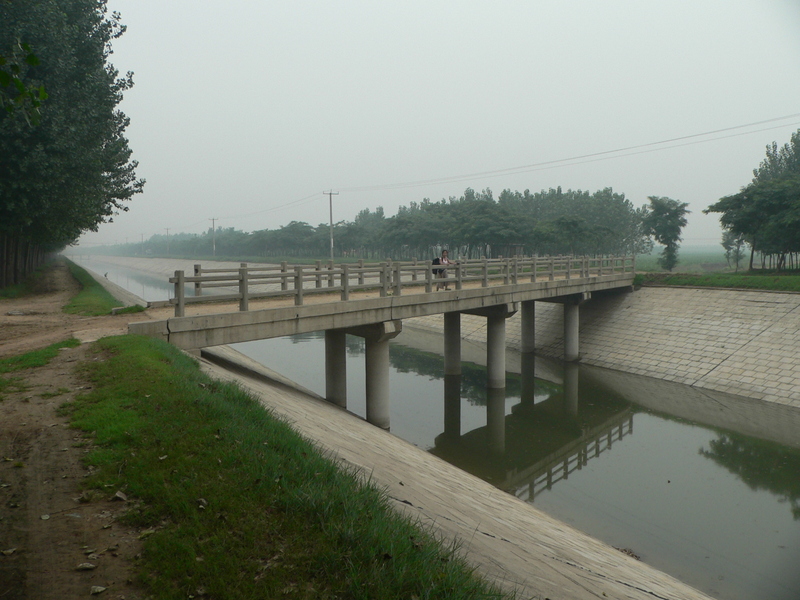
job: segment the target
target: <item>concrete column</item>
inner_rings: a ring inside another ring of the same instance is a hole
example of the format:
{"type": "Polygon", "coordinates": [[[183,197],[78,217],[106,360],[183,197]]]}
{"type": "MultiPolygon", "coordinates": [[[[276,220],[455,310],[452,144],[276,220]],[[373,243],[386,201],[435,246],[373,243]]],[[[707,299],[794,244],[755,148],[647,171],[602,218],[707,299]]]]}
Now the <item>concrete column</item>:
{"type": "Polygon", "coordinates": [[[444,314],[444,371],[445,375],[461,375],[461,340],[460,313],[456,312],[449,312],[444,314]]]}
{"type": "Polygon", "coordinates": [[[530,407],[534,405],[535,401],[535,354],[528,352],[520,355],[521,363],[521,404],[526,407],[530,407]]]}
{"type": "Polygon", "coordinates": [[[346,361],[346,333],[342,330],[325,330],[325,365],[326,387],[326,400],[343,408],[347,408],[346,361]]]}
{"type": "Polygon", "coordinates": [[[535,350],[535,301],[525,301],[521,303],[521,346],[520,351],[523,353],[533,353],[535,350]]]}
{"type": "Polygon", "coordinates": [[[366,344],[365,362],[366,368],[366,416],[369,423],[388,430],[390,426],[389,361],[389,339],[374,338],[370,336],[365,338],[366,344]]]}
{"type": "Polygon", "coordinates": [[[487,388],[505,388],[505,316],[492,314],[487,317],[487,388]]]}
{"type": "Polygon", "coordinates": [[[487,391],[487,437],[490,453],[496,456],[504,454],[505,450],[505,388],[489,388],[487,391]]]}
{"type": "Polygon", "coordinates": [[[444,380],[444,435],[449,439],[458,439],[461,434],[461,374],[446,374],[444,380]]]}
{"type": "Polygon", "coordinates": [[[384,429],[388,430],[390,425],[389,356],[389,340],[397,336],[402,330],[402,322],[398,320],[354,327],[345,331],[350,334],[357,335],[365,339],[366,400],[366,417],[368,422],[384,429]]]}
{"type": "Polygon", "coordinates": [[[563,386],[564,394],[564,407],[567,414],[577,417],[578,413],[579,397],[579,365],[575,363],[566,363],[564,373],[564,382],[563,386]]]}
{"type": "Polygon", "coordinates": [[[577,303],[563,303],[564,317],[564,361],[577,361],[580,359],[579,346],[579,307],[577,303]]]}

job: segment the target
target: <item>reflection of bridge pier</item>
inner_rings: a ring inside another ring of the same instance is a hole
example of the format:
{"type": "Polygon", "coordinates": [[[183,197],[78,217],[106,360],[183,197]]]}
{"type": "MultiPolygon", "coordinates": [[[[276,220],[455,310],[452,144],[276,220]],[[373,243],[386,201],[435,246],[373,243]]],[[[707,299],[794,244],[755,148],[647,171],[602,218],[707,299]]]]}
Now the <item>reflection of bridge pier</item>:
{"type": "MultiPolygon", "coordinates": [[[[563,393],[557,393],[535,404],[532,387],[520,404],[513,407],[510,415],[505,415],[505,390],[501,388],[487,388],[487,424],[459,437],[452,421],[453,413],[446,407],[456,402],[454,395],[455,383],[446,384],[450,393],[446,399],[445,433],[437,437],[433,453],[462,469],[484,478],[502,489],[512,491],[523,500],[530,501],[538,494],[582,468],[592,459],[611,449],[615,442],[632,433],[633,413],[628,403],[593,389],[592,401],[581,403],[579,395],[579,364],[564,363],[563,393]],[[599,393],[603,400],[594,395],[599,393]]],[[[525,358],[532,373],[532,357],[525,358]]]]}

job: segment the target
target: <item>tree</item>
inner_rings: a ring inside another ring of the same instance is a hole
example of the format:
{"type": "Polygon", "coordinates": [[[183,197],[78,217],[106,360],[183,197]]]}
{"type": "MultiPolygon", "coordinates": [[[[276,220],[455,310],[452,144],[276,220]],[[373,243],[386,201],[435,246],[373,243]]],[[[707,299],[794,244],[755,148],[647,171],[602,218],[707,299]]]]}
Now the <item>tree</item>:
{"type": "Polygon", "coordinates": [[[687,209],[688,204],[666,197],[650,196],[648,209],[643,221],[645,229],[658,243],[665,246],[658,260],[659,265],[665,270],[670,271],[675,267],[678,261],[678,253],[679,243],[682,239],[681,232],[688,222],[685,215],[689,213],[687,209]]]}
{"type": "Polygon", "coordinates": [[[35,125],[39,123],[40,116],[39,107],[48,96],[43,85],[35,86],[25,81],[25,72],[27,68],[39,65],[39,59],[28,44],[17,41],[9,52],[0,55],[0,108],[11,114],[20,111],[29,124],[35,125]]]}
{"type": "Polygon", "coordinates": [[[725,250],[725,255],[728,266],[730,268],[732,261],[735,266],[735,271],[738,272],[740,262],[744,255],[743,248],[744,244],[746,243],[743,235],[735,233],[730,230],[724,230],[721,244],[725,250]]]}
{"type": "Polygon", "coordinates": [[[719,213],[721,224],[726,234],[741,238],[749,244],[751,249],[749,269],[753,269],[754,254],[757,250],[764,256],[776,257],[776,263],[779,270],[786,265],[787,256],[800,252],[800,130],[798,130],[784,146],[780,147],[774,142],[766,147],[766,157],[754,171],[751,183],[741,189],[739,193],[724,197],[707,208],[704,213],[719,213]]]}
{"type": "Polygon", "coordinates": [[[10,48],[23,39],[35,49],[39,64],[25,63],[24,78],[36,90],[46,85],[48,99],[39,109],[41,117],[38,126],[30,128],[21,111],[0,111],[0,277],[0,286],[15,282],[32,266],[30,256],[41,257],[44,252],[58,250],[75,241],[80,234],[112,219],[114,215],[127,209],[124,203],[141,190],[145,182],[134,175],[137,163],[133,161],[124,132],[130,120],[116,108],[124,92],[133,85],[131,72],[122,78],[109,62],[112,41],[122,35],[125,29],[116,13],[106,16],[106,0],[37,0],[0,3],[0,48],[10,48]]]}

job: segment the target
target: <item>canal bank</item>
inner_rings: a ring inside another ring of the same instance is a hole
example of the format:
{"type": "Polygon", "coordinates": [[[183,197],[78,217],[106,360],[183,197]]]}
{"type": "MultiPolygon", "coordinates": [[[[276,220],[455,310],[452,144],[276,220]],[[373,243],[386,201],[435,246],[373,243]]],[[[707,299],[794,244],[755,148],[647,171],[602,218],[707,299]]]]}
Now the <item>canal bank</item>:
{"type": "Polygon", "coordinates": [[[651,599],[698,600],[710,597],[663,573],[577,530],[487,483],[323,400],[283,384],[249,374],[264,371],[258,363],[229,350],[222,350],[229,362],[225,367],[202,360],[204,370],[216,378],[235,381],[256,395],[269,410],[288,421],[294,428],[336,459],[357,468],[374,484],[383,489],[399,511],[438,531],[445,540],[456,540],[467,558],[485,575],[507,588],[520,590],[520,598],[585,600],[603,598],[639,600],[651,599]],[[232,363],[238,365],[237,373],[231,370],[232,363]]]}
{"type": "MultiPolygon", "coordinates": [[[[726,393],[800,408],[800,369],[796,369],[800,335],[800,294],[791,293],[687,288],[643,288],[637,291],[599,297],[583,304],[580,311],[580,363],[685,384],[699,389],[726,393]]],[[[536,354],[559,359],[563,356],[563,308],[555,303],[536,302],[536,354]]],[[[462,314],[462,338],[483,348],[486,342],[486,319],[462,314]]],[[[443,332],[443,316],[436,315],[403,321],[404,329],[443,332]]],[[[511,349],[520,350],[520,313],[507,320],[506,341],[511,349]]]]}
{"type": "MultiPolygon", "coordinates": [[[[431,511],[428,513],[433,515],[429,520],[438,523],[444,523],[446,516],[450,514],[454,511],[460,512],[465,509],[455,506],[456,503],[461,501],[461,493],[450,493],[446,492],[437,494],[435,498],[430,498],[424,509],[431,511]]],[[[352,462],[374,473],[386,470],[388,467],[382,464],[382,458],[373,456],[374,448],[371,446],[383,444],[379,440],[373,444],[368,444],[361,448],[355,450],[356,453],[361,453],[364,455],[352,462]]],[[[492,562],[481,562],[480,554],[484,550],[475,550],[477,558],[472,557],[473,550],[470,546],[470,558],[473,558],[477,564],[481,565],[481,569],[490,573],[499,573],[504,572],[503,579],[519,581],[520,571],[514,571],[515,567],[512,560],[508,567],[503,567],[498,561],[494,563],[495,571],[492,571],[492,562]]],[[[485,351],[483,348],[478,335],[473,335],[474,331],[465,330],[464,332],[468,338],[472,339],[472,342],[464,342],[465,355],[468,347],[473,353],[478,355],[483,354],[485,357],[485,351]]],[[[574,540],[570,541],[570,531],[575,531],[564,525],[564,530],[559,530],[555,537],[563,537],[568,551],[572,548],[572,544],[574,540]]],[[[408,455],[404,460],[402,466],[405,471],[412,471],[417,468],[417,463],[413,455],[408,455]]],[[[541,569],[552,568],[553,564],[547,565],[540,565],[534,561],[533,565],[534,575],[539,578],[541,569]]],[[[486,515],[496,515],[495,509],[490,506],[482,505],[480,510],[487,514],[482,517],[491,520],[495,517],[486,517],[486,515]]],[[[441,334],[431,330],[430,337],[433,341],[433,348],[436,352],[436,343],[441,344],[441,334]]],[[[609,554],[608,560],[615,564],[617,552],[609,547],[601,544],[609,554]]],[[[484,536],[477,536],[473,530],[470,534],[470,543],[481,541],[484,536]]],[[[495,556],[498,552],[502,554],[502,545],[498,548],[494,549],[489,552],[488,556],[495,556]]],[[[695,389],[698,391],[697,397],[701,398],[708,395],[699,388],[689,388],[690,390],[695,389]]],[[[657,405],[660,401],[660,394],[655,394],[647,393],[648,397],[652,396],[657,405]]],[[[524,539],[519,541],[520,544],[535,543],[539,543],[534,540],[530,540],[523,535],[524,539]]],[[[687,398],[685,403],[692,405],[696,402],[696,397],[687,398]]],[[[787,431],[790,435],[795,432],[798,431],[797,427],[788,427],[787,431]]],[[[544,361],[537,361],[537,375],[543,365],[544,361]]],[[[646,570],[644,575],[640,572],[634,577],[638,578],[647,579],[646,570]]],[[[339,449],[338,442],[334,441],[329,447],[339,449]]],[[[466,501],[471,505],[475,505],[475,501],[467,496],[466,501]]],[[[652,380],[652,384],[666,384],[667,382],[656,380],[652,380]]],[[[473,486],[469,483],[463,483],[462,487],[471,489],[473,486]]],[[[510,370],[516,370],[513,366],[513,358],[509,362],[510,370]]],[[[667,597],[695,597],[672,594],[667,597]]],[[[464,531],[453,533],[453,535],[459,535],[463,541],[463,532],[464,531]]],[[[497,509],[505,511],[506,507],[501,503],[497,509]]],[[[569,569],[563,573],[566,576],[571,577],[569,569]]],[[[399,486],[395,482],[395,486],[402,491],[405,486],[399,486]]],[[[283,403],[293,402],[291,399],[285,398],[283,403]]],[[[534,528],[539,526],[534,518],[534,528]]],[[[780,407],[788,409],[790,413],[794,411],[788,407],[780,407]]],[[[553,377],[545,375],[547,379],[553,380],[553,377]]],[[[630,597],[628,596],[620,596],[615,594],[613,597],[630,597]]],[[[624,373],[618,372],[613,373],[619,375],[624,375],[624,373]]],[[[514,549],[515,554],[521,551],[518,549],[514,549]]],[[[465,360],[474,360],[466,356],[465,356],[465,360]]],[[[446,531],[449,537],[449,530],[442,529],[442,531],[446,531]]],[[[439,477],[438,473],[430,477],[439,477]]],[[[402,494],[394,497],[403,498],[402,494]]],[[[523,578],[526,571],[522,570],[523,578]]],[[[559,597],[557,594],[549,597],[559,597]]],[[[557,370],[553,373],[558,376],[557,370]]],[[[559,521],[549,518],[557,523],[559,521]]],[[[527,563],[522,564],[523,569],[527,563]]],[[[374,481],[379,481],[375,476],[374,481]]],[[[773,405],[776,409],[779,405],[773,405]]],[[[636,581],[635,578],[629,581],[636,581]]],[[[633,385],[638,384],[633,381],[633,385]]],[[[531,589],[536,589],[532,585],[531,589]]],[[[587,596],[591,598],[596,596],[587,596]]],[[[411,499],[408,501],[413,503],[411,499]]],[[[509,537],[508,539],[516,539],[509,537]]],[[[795,414],[798,411],[794,410],[795,414]]],[[[400,506],[401,510],[404,507],[400,506]]],[[[713,403],[711,406],[713,410],[713,403]]],[[[580,562],[575,564],[581,564],[580,562]]],[[[562,593],[561,597],[564,597],[562,593]]]]}

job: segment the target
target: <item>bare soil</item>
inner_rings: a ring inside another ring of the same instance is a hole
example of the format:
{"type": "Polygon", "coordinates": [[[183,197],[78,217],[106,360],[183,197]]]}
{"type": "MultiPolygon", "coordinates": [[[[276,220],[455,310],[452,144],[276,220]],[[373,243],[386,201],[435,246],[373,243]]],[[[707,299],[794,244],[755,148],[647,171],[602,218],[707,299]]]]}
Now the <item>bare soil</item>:
{"type": "MultiPolygon", "coordinates": [[[[91,448],[91,440],[69,426],[68,419],[58,414],[58,407],[88,387],[74,370],[81,360],[103,360],[90,354],[88,343],[75,348],[64,349],[47,366],[0,376],[17,379],[15,387],[0,396],[0,600],[40,600],[96,597],[133,600],[145,595],[131,580],[136,556],[141,550],[138,531],[117,522],[126,509],[126,501],[115,498],[115,488],[100,493],[83,491],[81,483],[89,472],[81,460],[91,448]]],[[[129,321],[149,318],[145,313],[90,318],[65,314],[60,310],[80,288],[64,265],[55,265],[47,271],[34,295],[12,300],[0,299],[0,358],[20,354],[72,337],[88,342],[104,336],[126,333],[129,321]]]]}

